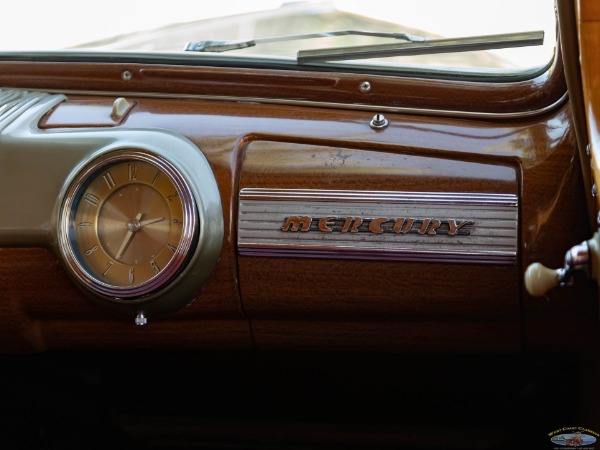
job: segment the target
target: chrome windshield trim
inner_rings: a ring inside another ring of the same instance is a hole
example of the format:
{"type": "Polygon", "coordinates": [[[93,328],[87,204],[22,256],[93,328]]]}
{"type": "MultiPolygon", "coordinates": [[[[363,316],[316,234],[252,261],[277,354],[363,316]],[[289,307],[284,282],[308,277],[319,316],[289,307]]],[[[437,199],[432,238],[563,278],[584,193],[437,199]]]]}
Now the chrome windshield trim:
{"type": "Polygon", "coordinates": [[[151,64],[164,64],[183,65],[199,67],[258,69],[322,72],[327,73],[348,73],[365,75],[434,79],[444,81],[458,80],[463,81],[500,83],[531,80],[546,72],[556,64],[557,46],[553,55],[545,64],[519,69],[502,69],[492,70],[481,68],[471,68],[465,67],[457,68],[437,66],[371,64],[367,62],[345,61],[316,62],[308,64],[299,64],[295,56],[291,57],[262,55],[250,56],[244,54],[220,53],[176,52],[108,50],[50,50],[20,51],[0,51],[0,62],[52,62],[151,64]]]}
{"type": "Polygon", "coordinates": [[[543,108],[506,113],[469,111],[405,107],[396,107],[376,105],[354,104],[288,99],[277,99],[257,97],[220,96],[196,94],[184,94],[149,92],[121,91],[70,90],[66,89],[43,89],[20,88],[16,87],[11,89],[21,89],[31,92],[38,92],[69,95],[122,96],[146,98],[162,98],[233,102],[237,103],[244,102],[292,106],[312,107],[358,111],[420,115],[429,116],[440,116],[458,118],[489,119],[511,119],[526,118],[547,113],[564,104],[569,97],[566,91],[561,98],[543,108]]]}

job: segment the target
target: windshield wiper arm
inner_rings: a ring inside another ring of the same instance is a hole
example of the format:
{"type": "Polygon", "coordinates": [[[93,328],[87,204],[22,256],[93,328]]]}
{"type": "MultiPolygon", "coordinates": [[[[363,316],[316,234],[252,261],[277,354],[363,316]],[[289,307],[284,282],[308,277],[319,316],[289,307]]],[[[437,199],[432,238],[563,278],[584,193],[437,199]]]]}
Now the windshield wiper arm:
{"type": "Polygon", "coordinates": [[[232,40],[216,41],[212,40],[192,42],[188,42],[184,51],[203,52],[222,52],[252,47],[258,44],[296,40],[352,35],[369,36],[404,40],[411,43],[421,42],[425,42],[426,38],[422,36],[418,36],[400,32],[396,33],[375,32],[355,30],[342,30],[338,31],[324,32],[280,36],[247,40],[232,40]]]}
{"type": "Polygon", "coordinates": [[[297,62],[301,64],[342,60],[348,60],[365,59],[381,57],[416,55],[448,53],[509,48],[542,45],[544,40],[544,31],[539,31],[468,37],[428,40],[418,42],[412,41],[405,43],[394,43],[345,47],[339,47],[310,50],[300,50],[297,55],[297,62]]]}

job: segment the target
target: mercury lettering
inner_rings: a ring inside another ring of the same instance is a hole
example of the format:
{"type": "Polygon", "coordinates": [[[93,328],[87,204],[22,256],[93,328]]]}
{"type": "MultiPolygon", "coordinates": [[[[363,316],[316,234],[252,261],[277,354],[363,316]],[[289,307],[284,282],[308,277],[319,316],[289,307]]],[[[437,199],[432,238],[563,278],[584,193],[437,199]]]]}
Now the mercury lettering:
{"type": "Polygon", "coordinates": [[[465,236],[471,234],[471,226],[475,224],[474,220],[429,218],[406,218],[360,217],[354,216],[342,217],[331,215],[326,217],[315,218],[308,216],[292,216],[285,218],[281,231],[286,232],[358,233],[379,234],[387,233],[400,234],[440,235],[455,236],[465,236]]]}

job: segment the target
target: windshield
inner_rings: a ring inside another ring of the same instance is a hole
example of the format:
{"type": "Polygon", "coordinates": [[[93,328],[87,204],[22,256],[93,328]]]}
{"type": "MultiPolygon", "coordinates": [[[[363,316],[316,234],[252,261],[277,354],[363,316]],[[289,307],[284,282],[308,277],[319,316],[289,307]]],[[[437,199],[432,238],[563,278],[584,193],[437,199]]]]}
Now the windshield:
{"type": "Polygon", "coordinates": [[[352,49],[361,46],[401,45],[405,47],[412,43],[380,34],[402,34],[415,37],[419,42],[500,34],[543,31],[543,42],[520,47],[473,50],[458,46],[444,53],[414,51],[411,55],[375,52],[360,53],[361,57],[349,57],[345,51],[334,60],[324,56],[319,63],[332,69],[348,67],[371,69],[380,68],[390,71],[408,69],[503,74],[525,73],[540,70],[551,61],[556,43],[554,5],[552,0],[504,0],[492,1],[470,0],[384,0],[369,2],[362,0],[292,1],[270,0],[203,2],[172,0],[165,2],[106,0],[99,5],[61,0],[50,2],[21,1],[10,5],[14,17],[27,17],[24,21],[6,21],[0,29],[0,52],[43,51],[121,53],[178,55],[183,58],[237,61],[259,60],[269,64],[298,63],[298,55],[308,51],[321,51],[341,47],[352,49]],[[183,52],[188,43],[207,41],[250,41],[255,41],[253,45],[224,52],[183,52]],[[343,31],[360,31],[366,33],[279,41],[273,37],[343,31]]]}

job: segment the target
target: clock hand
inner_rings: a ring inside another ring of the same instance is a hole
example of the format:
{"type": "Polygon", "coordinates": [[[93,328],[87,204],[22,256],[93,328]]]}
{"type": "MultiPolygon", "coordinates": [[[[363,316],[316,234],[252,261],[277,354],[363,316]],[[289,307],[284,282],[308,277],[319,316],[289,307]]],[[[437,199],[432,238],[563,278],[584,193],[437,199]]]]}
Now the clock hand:
{"type": "Polygon", "coordinates": [[[130,242],[135,232],[136,232],[142,227],[139,221],[142,217],[142,213],[138,213],[134,220],[130,221],[127,225],[128,230],[122,243],[120,247],[115,256],[115,259],[118,260],[122,257],[130,242]]]}
{"type": "Polygon", "coordinates": [[[165,218],[163,217],[158,218],[150,219],[140,222],[140,227],[144,227],[144,226],[159,222],[164,220],[165,218]]]}

